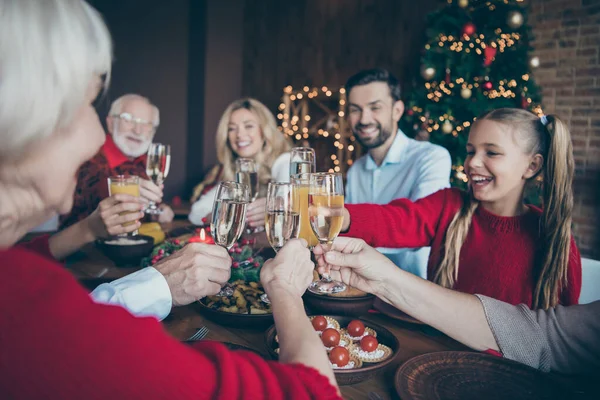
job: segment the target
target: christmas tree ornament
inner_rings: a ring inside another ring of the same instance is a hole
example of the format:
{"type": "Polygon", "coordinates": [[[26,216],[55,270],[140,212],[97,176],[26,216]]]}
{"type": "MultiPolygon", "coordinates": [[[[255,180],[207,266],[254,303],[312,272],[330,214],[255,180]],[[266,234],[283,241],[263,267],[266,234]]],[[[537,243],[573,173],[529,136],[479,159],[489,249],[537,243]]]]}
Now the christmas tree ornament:
{"type": "Polygon", "coordinates": [[[458,0],[458,3],[459,7],[464,8],[465,8],[469,5],[469,1],[467,0],[458,0]]]}
{"type": "Polygon", "coordinates": [[[412,109],[408,109],[407,112],[408,115],[411,116],[415,113],[414,112],[412,109]]]}
{"type": "Polygon", "coordinates": [[[445,82],[446,84],[450,84],[451,80],[451,77],[450,72],[451,72],[450,68],[446,68],[445,73],[446,71],[445,82]]]}
{"type": "Polygon", "coordinates": [[[523,14],[522,14],[518,11],[510,11],[512,12],[508,13],[507,20],[507,25],[512,28],[516,29],[520,28],[523,24],[524,23],[524,19],[523,14]]]}
{"type": "Polygon", "coordinates": [[[535,56],[530,59],[530,66],[533,68],[538,68],[540,65],[540,61],[539,57],[535,56]]]}
{"type": "Polygon", "coordinates": [[[436,73],[436,69],[434,67],[428,66],[422,66],[421,71],[421,76],[426,80],[430,80],[434,77],[436,73]]]}
{"type": "Polygon", "coordinates": [[[521,108],[524,109],[528,109],[529,103],[528,104],[527,99],[524,93],[522,93],[521,98],[521,108]]]}
{"type": "Polygon", "coordinates": [[[486,90],[491,90],[493,87],[492,83],[489,81],[487,81],[483,83],[482,87],[486,90]]]}
{"type": "Polygon", "coordinates": [[[445,134],[449,134],[452,132],[453,128],[453,127],[452,123],[448,120],[446,120],[442,125],[442,130],[445,134]]]}
{"type": "Polygon", "coordinates": [[[467,88],[463,88],[460,93],[460,94],[463,99],[468,99],[471,97],[472,93],[471,89],[467,88]]]}
{"type": "Polygon", "coordinates": [[[463,35],[471,36],[472,35],[476,32],[476,26],[472,22],[468,22],[463,25],[462,32],[463,35]]]}
{"type": "Polygon", "coordinates": [[[497,52],[497,48],[491,46],[487,46],[484,50],[484,61],[483,65],[487,67],[488,66],[490,66],[495,59],[495,56],[497,52]]]}

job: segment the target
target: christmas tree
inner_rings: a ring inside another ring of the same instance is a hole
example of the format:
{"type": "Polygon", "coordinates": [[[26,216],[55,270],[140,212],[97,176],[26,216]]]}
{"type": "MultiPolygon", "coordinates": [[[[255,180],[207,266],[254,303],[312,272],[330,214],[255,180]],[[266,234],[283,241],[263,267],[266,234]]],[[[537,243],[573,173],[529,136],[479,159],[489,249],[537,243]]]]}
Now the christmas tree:
{"type": "Polygon", "coordinates": [[[477,116],[488,110],[505,107],[520,107],[541,114],[540,91],[531,74],[531,69],[539,66],[539,58],[530,56],[532,35],[527,20],[528,10],[523,1],[513,0],[448,0],[448,5],[428,16],[425,44],[419,66],[420,76],[409,93],[406,103],[406,110],[400,126],[408,134],[412,133],[418,138],[442,145],[451,153],[453,164],[451,182],[454,186],[465,187],[467,180],[463,170],[469,128],[477,116]]]}

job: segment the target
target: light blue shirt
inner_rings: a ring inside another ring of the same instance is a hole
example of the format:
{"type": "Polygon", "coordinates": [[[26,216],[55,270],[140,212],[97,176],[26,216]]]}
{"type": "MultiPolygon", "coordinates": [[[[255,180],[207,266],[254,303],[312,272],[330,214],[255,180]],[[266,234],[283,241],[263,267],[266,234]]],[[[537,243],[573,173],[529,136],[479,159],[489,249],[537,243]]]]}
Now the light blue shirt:
{"type": "MultiPolygon", "coordinates": [[[[451,158],[446,148],[427,142],[418,141],[409,138],[399,129],[393,142],[381,165],[377,165],[368,153],[356,161],[348,171],[347,177],[345,201],[349,204],[367,203],[386,204],[393,200],[401,198],[407,198],[414,201],[427,196],[439,190],[450,186],[449,181],[451,169],[451,158]]],[[[427,265],[430,247],[415,249],[397,249],[379,248],[378,250],[392,260],[398,267],[426,279],[427,265]]]]}

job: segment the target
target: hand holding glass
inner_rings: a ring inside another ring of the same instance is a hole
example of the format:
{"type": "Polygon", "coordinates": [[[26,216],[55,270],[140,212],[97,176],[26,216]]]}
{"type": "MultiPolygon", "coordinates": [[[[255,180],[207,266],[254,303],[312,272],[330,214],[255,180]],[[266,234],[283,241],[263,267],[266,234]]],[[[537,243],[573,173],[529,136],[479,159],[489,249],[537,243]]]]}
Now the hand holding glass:
{"type": "MultiPolygon", "coordinates": [[[[112,176],[107,179],[108,182],[109,196],[112,196],[116,194],[126,194],[137,197],[140,197],[139,177],[135,176],[130,176],[118,175],[116,176],[112,176]]],[[[131,232],[131,236],[139,234],[137,230],[131,232]]],[[[130,225],[136,222],[131,222],[123,223],[123,226],[130,225]]],[[[136,211],[129,211],[118,214],[123,215],[136,211]]],[[[117,236],[129,236],[125,233],[117,236]]]]}

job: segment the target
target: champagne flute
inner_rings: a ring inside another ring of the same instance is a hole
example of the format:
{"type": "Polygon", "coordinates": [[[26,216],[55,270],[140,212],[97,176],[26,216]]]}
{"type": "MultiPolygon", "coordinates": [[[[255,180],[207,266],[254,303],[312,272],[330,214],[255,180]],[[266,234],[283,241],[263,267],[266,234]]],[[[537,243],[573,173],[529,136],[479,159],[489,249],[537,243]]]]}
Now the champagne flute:
{"type": "MultiPolygon", "coordinates": [[[[228,181],[224,181],[219,183],[213,205],[211,225],[211,233],[216,244],[225,248],[229,251],[242,234],[245,224],[247,206],[250,200],[249,189],[247,185],[241,183],[228,181]]],[[[226,286],[216,296],[233,296],[233,290],[230,286],[226,286]]]]}
{"type": "MultiPolygon", "coordinates": [[[[326,250],[330,249],[334,240],[339,234],[342,228],[343,222],[344,198],[343,179],[341,174],[337,173],[316,173],[310,175],[309,204],[309,212],[310,224],[313,231],[321,244],[326,250]]],[[[338,293],[347,289],[344,283],[332,280],[328,271],[322,275],[321,280],[313,282],[308,289],[312,292],[318,294],[329,294],[338,293]]]]}
{"type": "Polygon", "coordinates": [[[303,173],[291,176],[291,180],[296,199],[297,200],[293,206],[295,211],[298,215],[299,230],[298,237],[307,241],[308,245],[311,249],[319,243],[318,239],[311,227],[309,215],[309,205],[310,173],[303,173]]]}
{"type": "MultiPolygon", "coordinates": [[[[281,249],[290,238],[297,238],[299,231],[299,214],[294,210],[295,196],[297,192],[293,190],[292,184],[283,182],[271,182],[268,184],[266,204],[265,228],[268,241],[276,253],[281,249]]],[[[264,303],[270,303],[267,295],[263,294],[260,298],[264,303]]]]}
{"type": "Polygon", "coordinates": [[[308,173],[312,173],[316,172],[316,157],[315,152],[312,148],[308,147],[296,147],[291,150],[290,165],[290,176],[294,176],[298,174],[308,173]]]}
{"type": "MultiPolygon", "coordinates": [[[[117,176],[112,176],[107,179],[108,182],[109,196],[112,196],[116,194],[126,194],[131,195],[136,197],[140,197],[140,192],[139,177],[135,176],[115,175],[117,176]]],[[[123,215],[131,213],[135,213],[137,211],[125,211],[127,212],[122,212],[118,215],[123,215]]],[[[125,226],[136,223],[133,221],[122,224],[125,226]]],[[[134,231],[129,234],[133,236],[138,234],[138,230],[134,231]]],[[[126,237],[129,235],[124,233],[116,236],[122,237],[126,237]]]]}
{"type": "MultiPolygon", "coordinates": [[[[170,168],[170,161],[171,157],[170,150],[170,145],[164,145],[160,143],[152,143],[149,148],[147,155],[146,169],[146,173],[151,180],[157,185],[160,186],[164,181],[168,175],[170,168]]],[[[155,202],[150,201],[148,206],[145,212],[149,214],[157,215],[162,213],[162,210],[158,208],[155,202]]]]}
{"type": "Polygon", "coordinates": [[[255,201],[258,196],[259,191],[258,169],[254,160],[246,158],[237,158],[236,161],[236,181],[240,183],[244,183],[249,186],[251,202],[255,201]]]}

